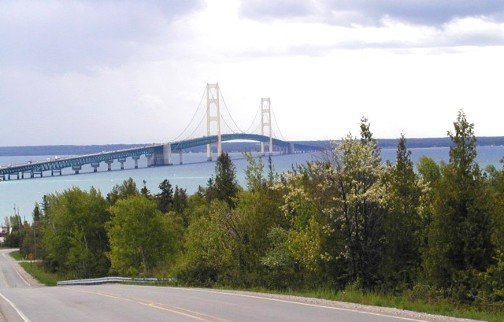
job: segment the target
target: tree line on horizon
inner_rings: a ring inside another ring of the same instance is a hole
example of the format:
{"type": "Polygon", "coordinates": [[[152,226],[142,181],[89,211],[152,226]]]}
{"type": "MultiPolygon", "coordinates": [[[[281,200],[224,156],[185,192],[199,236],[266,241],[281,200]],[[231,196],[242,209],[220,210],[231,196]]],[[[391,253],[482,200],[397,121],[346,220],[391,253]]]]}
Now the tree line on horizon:
{"type": "Polygon", "coordinates": [[[131,178],[116,186],[105,197],[94,188],[87,191],[75,188],[44,196],[42,207],[36,206],[33,212],[33,223],[20,223],[9,241],[20,246],[21,253],[32,258],[41,258],[46,269],[66,278],[82,278],[112,275],[174,277],[182,284],[203,286],[262,287],[270,289],[321,289],[342,290],[350,288],[395,295],[407,294],[412,297],[432,301],[450,299],[459,303],[484,305],[502,310],[504,306],[504,170],[491,165],[481,170],[476,161],[476,139],[473,126],[460,111],[452,132],[448,132],[452,145],[447,163],[438,163],[423,156],[415,167],[403,135],[398,142],[395,163],[381,161],[378,144],[365,117],[361,121],[359,138],[349,135],[324,153],[319,160],[300,165],[283,174],[276,174],[271,160],[265,165],[262,159],[247,154],[246,187],[238,185],[234,166],[226,152],[218,158],[214,176],[193,195],[165,180],[159,185],[160,193],[152,194],[144,185],[140,190],[131,178]]]}

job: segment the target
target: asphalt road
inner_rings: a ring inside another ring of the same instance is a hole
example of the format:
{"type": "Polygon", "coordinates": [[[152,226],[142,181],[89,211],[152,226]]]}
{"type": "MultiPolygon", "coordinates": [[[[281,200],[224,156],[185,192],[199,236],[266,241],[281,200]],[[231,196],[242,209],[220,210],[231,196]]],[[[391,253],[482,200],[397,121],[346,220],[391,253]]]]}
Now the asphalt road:
{"type": "Polygon", "coordinates": [[[174,321],[357,321],[361,322],[374,321],[417,321],[440,320],[416,316],[416,313],[385,309],[375,309],[368,307],[328,301],[308,300],[273,295],[200,289],[125,285],[114,284],[110,285],[53,287],[40,287],[8,256],[6,250],[0,250],[0,307],[4,320],[11,321],[174,321]]]}

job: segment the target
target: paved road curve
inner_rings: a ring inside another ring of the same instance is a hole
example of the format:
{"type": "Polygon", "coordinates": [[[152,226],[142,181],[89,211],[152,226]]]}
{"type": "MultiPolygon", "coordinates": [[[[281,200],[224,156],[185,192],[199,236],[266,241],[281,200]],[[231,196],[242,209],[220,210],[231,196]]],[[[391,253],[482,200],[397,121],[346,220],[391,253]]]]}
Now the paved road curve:
{"type": "Polygon", "coordinates": [[[58,287],[42,287],[33,285],[34,281],[30,279],[17,263],[8,256],[6,250],[0,250],[0,308],[4,318],[8,321],[159,321],[363,321],[427,321],[440,319],[419,316],[414,313],[352,305],[338,302],[307,300],[272,295],[199,289],[121,285],[80,286],[58,287]]]}

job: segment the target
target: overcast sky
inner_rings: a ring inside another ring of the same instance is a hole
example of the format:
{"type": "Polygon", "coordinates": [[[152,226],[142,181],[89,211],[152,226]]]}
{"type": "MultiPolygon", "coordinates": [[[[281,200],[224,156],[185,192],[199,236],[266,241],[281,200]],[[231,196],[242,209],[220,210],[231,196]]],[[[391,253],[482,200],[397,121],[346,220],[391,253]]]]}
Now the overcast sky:
{"type": "Polygon", "coordinates": [[[244,130],[253,119],[262,97],[270,97],[283,136],[288,139],[338,139],[350,132],[357,134],[360,116],[367,116],[377,137],[385,138],[398,137],[402,132],[408,137],[443,137],[450,128],[458,110],[463,108],[480,136],[504,136],[504,1],[486,0],[310,0],[238,0],[92,1],[44,1],[0,0],[0,145],[141,143],[170,141],[183,130],[197,108],[206,83],[218,82],[235,122],[244,130]]]}

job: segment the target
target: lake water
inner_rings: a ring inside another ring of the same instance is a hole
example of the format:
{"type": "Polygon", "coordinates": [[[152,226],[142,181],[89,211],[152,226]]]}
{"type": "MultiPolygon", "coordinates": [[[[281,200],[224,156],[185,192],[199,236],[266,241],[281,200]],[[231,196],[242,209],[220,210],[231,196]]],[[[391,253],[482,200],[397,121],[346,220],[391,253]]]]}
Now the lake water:
{"type": "MultiPolygon", "coordinates": [[[[154,193],[158,191],[157,187],[162,180],[169,179],[173,186],[177,185],[192,193],[196,191],[199,185],[205,185],[214,172],[215,162],[206,162],[206,156],[202,153],[193,153],[182,156],[185,164],[169,166],[146,168],[146,158],[140,158],[139,163],[139,169],[134,169],[134,162],[130,158],[125,164],[125,170],[120,170],[117,162],[113,164],[113,171],[106,171],[106,165],[102,165],[98,173],[93,173],[90,166],[84,167],[80,175],[73,175],[72,169],[65,169],[62,176],[58,176],[0,182],[0,220],[6,216],[12,215],[14,206],[19,209],[21,215],[27,219],[31,219],[31,212],[36,202],[40,202],[44,194],[62,191],[73,186],[89,189],[92,185],[105,194],[110,191],[112,187],[131,177],[136,181],[139,189],[144,179],[148,188],[154,193]]],[[[305,163],[321,157],[317,154],[274,155],[273,160],[276,171],[281,172],[291,169],[292,165],[305,163]]],[[[499,161],[504,155],[504,146],[495,147],[478,147],[478,163],[483,167],[491,164],[500,167],[499,161]]],[[[442,147],[438,148],[424,148],[412,149],[412,160],[416,163],[421,156],[425,155],[437,161],[448,161],[448,148],[442,147]]],[[[0,164],[4,165],[12,163],[16,164],[30,161],[45,160],[48,156],[0,156],[0,164]]],[[[237,172],[238,181],[243,185],[245,174],[246,162],[240,153],[231,153],[237,172]]],[[[396,149],[382,149],[382,159],[394,161],[396,149]]],[[[178,162],[178,158],[175,154],[173,162],[178,162]]]]}

